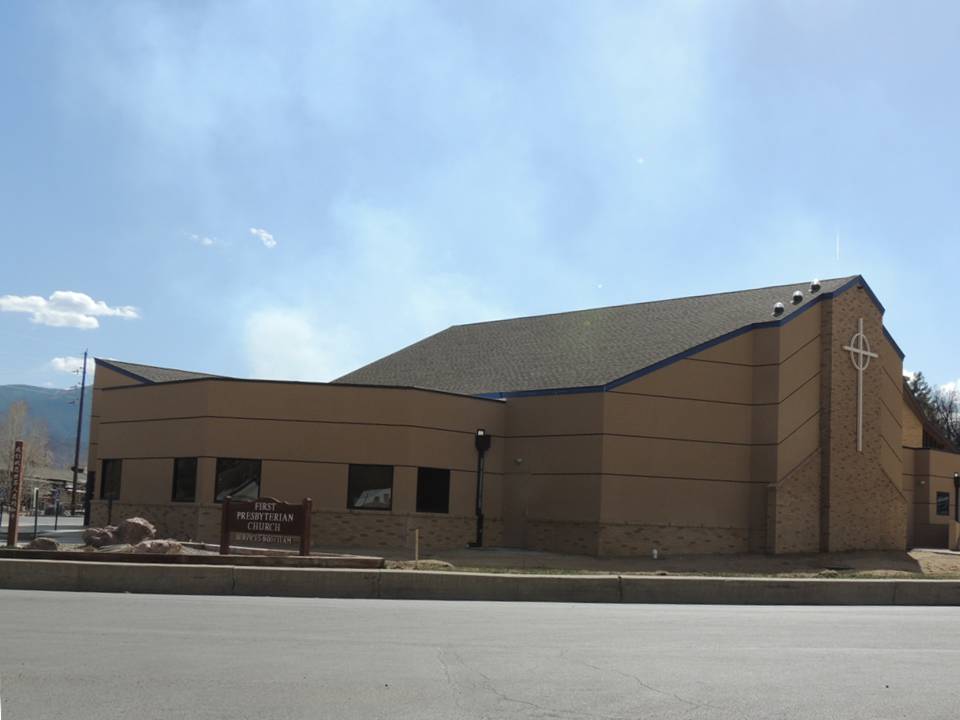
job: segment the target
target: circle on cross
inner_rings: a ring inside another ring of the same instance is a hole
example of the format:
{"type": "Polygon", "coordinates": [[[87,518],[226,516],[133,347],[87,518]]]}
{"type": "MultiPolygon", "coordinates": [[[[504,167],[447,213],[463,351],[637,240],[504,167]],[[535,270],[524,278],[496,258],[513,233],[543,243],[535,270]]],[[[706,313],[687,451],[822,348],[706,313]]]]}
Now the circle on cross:
{"type": "Polygon", "coordinates": [[[869,364],[871,357],[876,357],[876,354],[871,352],[870,345],[868,340],[862,331],[858,331],[851,339],[849,346],[846,348],[850,353],[853,364],[856,369],[861,371],[866,369],[869,364]]]}
{"type": "Polygon", "coordinates": [[[863,331],[863,320],[861,317],[858,321],[857,331],[852,337],[849,345],[843,346],[843,350],[850,352],[851,360],[854,367],[857,370],[862,384],[862,374],[869,364],[871,358],[875,358],[879,357],[877,353],[871,351],[870,345],[863,331]]]}

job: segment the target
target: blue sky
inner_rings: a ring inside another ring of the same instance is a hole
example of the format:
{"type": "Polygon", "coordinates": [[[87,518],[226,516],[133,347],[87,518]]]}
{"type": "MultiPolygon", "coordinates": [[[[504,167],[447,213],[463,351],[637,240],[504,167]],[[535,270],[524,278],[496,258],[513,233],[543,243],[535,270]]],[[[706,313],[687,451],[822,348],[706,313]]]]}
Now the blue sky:
{"type": "Polygon", "coordinates": [[[0,2],[0,211],[4,228],[0,313],[0,383],[69,385],[69,358],[82,354],[241,376],[327,380],[452,324],[862,273],[887,307],[886,326],[907,354],[904,366],[944,383],[960,377],[955,305],[958,250],[960,5],[944,2],[379,2],[25,2],[0,2]]]}

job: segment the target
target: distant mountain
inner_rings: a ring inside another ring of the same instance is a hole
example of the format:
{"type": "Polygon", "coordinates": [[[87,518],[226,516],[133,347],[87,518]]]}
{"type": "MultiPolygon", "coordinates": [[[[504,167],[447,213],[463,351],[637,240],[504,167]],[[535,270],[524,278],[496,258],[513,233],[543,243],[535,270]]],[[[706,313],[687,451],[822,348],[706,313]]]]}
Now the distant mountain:
{"type": "MultiPolygon", "coordinates": [[[[65,389],[48,388],[25,385],[0,385],[0,417],[5,416],[10,405],[21,400],[27,403],[31,418],[42,421],[46,425],[50,440],[50,448],[54,456],[53,467],[70,467],[73,463],[73,459],[78,407],[75,401],[79,399],[79,388],[65,389]]],[[[86,387],[80,460],[81,466],[85,464],[86,451],[89,429],[91,386],[86,387]]]]}

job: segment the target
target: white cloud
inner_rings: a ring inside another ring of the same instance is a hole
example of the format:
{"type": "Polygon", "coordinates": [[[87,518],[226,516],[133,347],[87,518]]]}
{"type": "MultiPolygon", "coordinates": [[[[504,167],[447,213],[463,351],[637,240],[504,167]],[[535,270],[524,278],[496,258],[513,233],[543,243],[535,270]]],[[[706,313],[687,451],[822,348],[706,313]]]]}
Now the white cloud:
{"type": "Polygon", "coordinates": [[[265,229],[259,228],[250,228],[250,234],[251,234],[259,238],[265,247],[269,249],[275,247],[277,243],[273,235],[265,229]]]}
{"type": "Polygon", "coordinates": [[[99,327],[98,317],[118,317],[126,319],[134,319],[139,317],[138,311],[133,306],[122,306],[112,307],[83,293],[57,290],[47,298],[39,296],[28,296],[6,295],[0,296],[0,312],[15,312],[31,314],[31,322],[56,327],[71,327],[83,329],[93,329],[99,327]]]}
{"type": "Polygon", "coordinates": [[[205,247],[209,247],[217,244],[217,239],[207,236],[195,234],[191,234],[190,238],[194,241],[205,247]]]}
{"type": "MultiPolygon", "coordinates": [[[[83,358],[75,356],[65,356],[61,357],[54,357],[50,362],[51,367],[56,371],[68,373],[79,373],[83,365],[83,358]]],[[[95,369],[95,360],[88,356],[86,366],[87,376],[88,380],[93,377],[95,369]]]]}
{"type": "Polygon", "coordinates": [[[337,330],[324,332],[319,330],[315,321],[304,311],[293,308],[274,307],[255,312],[247,319],[244,338],[248,358],[253,375],[257,378],[312,381],[330,381],[353,368],[353,359],[349,351],[351,344],[345,332],[337,330]]]}

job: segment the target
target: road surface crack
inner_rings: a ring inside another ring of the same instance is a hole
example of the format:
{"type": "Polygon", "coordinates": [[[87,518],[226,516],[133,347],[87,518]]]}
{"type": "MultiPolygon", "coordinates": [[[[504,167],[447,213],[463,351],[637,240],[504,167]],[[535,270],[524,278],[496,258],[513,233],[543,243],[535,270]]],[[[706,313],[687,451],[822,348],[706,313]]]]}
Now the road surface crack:
{"type": "Polygon", "coordinates": [[[623,720],[621,717],[594,713],[587,713],[552,707],[509,695],[496,687],[492,678],[477,668],[468,667],[458,652],[453,652],[453,655],[464,670],[480,677],[483,681],[474,685],[478,688],[486,690],[504,702],[512,703],[524,706],[549,716],[558,717],[583,718],[595,718],[599,720],[623,720]]]}
{"type": "Polygon", "coordinates": [[[575,662],[602,673],[612,672],[625,678],[633,680],[637,685],[651,692],[672,698],[686,705],[690,706],[692,710],[699,709],[708,709],[726,713],[733,712],[725,708],[689,699],[682,697],[676,693],[656,687],[645,682],[637,676],[614,667],[601,667],[582,660],[577,659],[575,662]]]}

